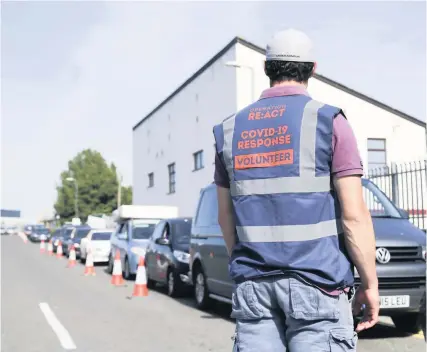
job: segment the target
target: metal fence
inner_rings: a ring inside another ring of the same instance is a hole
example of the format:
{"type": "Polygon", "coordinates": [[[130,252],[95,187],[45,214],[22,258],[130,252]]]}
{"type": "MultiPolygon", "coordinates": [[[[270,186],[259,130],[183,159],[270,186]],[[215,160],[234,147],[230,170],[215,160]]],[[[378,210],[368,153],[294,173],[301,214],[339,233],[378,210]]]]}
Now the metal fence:
{"type": "Polygon", "coordinates": [[[367,177],[373,182],[395,203],[397,207],[406,211],[409,215],[410,221],[415,225],[424,230],[427,230],[427,160],[405,163],[399,165],[394,164],[380,168],[369,170],[367,177]]]}

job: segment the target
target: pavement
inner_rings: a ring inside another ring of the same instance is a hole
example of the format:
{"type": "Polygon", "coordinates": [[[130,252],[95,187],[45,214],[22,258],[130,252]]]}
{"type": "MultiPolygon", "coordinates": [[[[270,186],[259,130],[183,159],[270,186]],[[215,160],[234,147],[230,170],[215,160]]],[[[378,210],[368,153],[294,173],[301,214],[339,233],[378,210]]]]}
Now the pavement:
{"type": "MultiPolygon", "coordinates": [[[[147,351],[172,352],[203,352],[207,351],[228,352],[232,350],[232,336],[234,332],[234,322],[229,318],[230,306],[225,304],[217,304],[212,312],[203,312],[195,308],[192,298],[170,299],[162,288],[151,290],[148,297],[131,298],[134,282],[129,280],[123,287],[114,287],[110,284],[111,276],[105,272],[105,266],[96,266],[96,277],[87,277],[83,276],[84,266],[79,263],[74,268],[67,268],[67,260],[41,254],[38,245],[29,242],[25,244],[19,236],[1,236],[1,319],[1,352],[55,352],[72,350],[86,352],[143,352],[147,351]]],[[[382,319],[382,322],[368,332],[361,334],[357,351],[362,352],[421,352],[426,350],[426,345],[421,335],[410,335],[397,331],[389,319],[382,319]]]]}

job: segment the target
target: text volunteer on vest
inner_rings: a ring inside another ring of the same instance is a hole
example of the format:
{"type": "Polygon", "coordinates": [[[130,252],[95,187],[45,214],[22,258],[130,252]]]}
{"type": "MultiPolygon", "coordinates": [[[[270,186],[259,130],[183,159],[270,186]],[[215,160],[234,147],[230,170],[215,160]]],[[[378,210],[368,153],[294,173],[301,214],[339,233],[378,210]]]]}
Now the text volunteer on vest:
{"type": "Polygon", "coordinates": [[[232,315],[236,320],[234,351],[288,351],[292,352],[323,351],[356,351],[358,332],[372,327],[378,322],[379,306],[378,281],[375,262],[375,238],[371,216],[363,198],[362,181],[363,167],[353,131],[342,109],[312,99],[307,91],[308,82],[315,72],[317,66],[312,43],[305,33],[292,29],[277,32],[266,47],[265,73],[270,80],[270,88],[263,91],[259,99],[213,128],[216,145],[215,172],[218,200],[218,218],[229,255],[229,273],[235,284],[232,300],[232,315]],[[361,285],[354,293],[354,266],[360,275],[361,285]],[[363,317],[354,330],[353,316],[363,311],[363,317]]]}

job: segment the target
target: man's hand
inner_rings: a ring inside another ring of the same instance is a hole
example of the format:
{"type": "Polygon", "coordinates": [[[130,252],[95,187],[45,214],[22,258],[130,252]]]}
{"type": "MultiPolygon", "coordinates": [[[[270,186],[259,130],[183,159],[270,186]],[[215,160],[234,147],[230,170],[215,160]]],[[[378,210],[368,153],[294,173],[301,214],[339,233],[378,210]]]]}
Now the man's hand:
{"type": "Polygon", "coordinates": [[[363,313],[363,318],[361,322],[357,325],[356,330],[358,333],[364,330],[371,328],[378,322],[379,314],[379,310],[380,300],[379,295],[378,288],[363,288],[361,285],[356,292],[353,302],[353,313],[355,316],[361,312],[363,306],[364,306],[363,313]]]}

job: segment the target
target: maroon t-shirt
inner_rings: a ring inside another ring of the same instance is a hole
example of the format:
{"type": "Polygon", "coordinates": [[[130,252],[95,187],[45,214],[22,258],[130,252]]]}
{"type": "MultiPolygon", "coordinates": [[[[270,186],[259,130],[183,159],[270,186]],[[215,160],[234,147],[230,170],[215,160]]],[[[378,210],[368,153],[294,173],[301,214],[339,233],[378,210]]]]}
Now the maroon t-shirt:
{"type": "MultiPolygon", "coordinates": [[[[359,152],[355,136],[350,125],[345,117],[340,114],[333,120],[332,154],[332,176],[339,177],[354,175],[363,176],[363,166],[359,152]]],[[[265,98],[292,95],[309,95],[304,86],[277,86],[266,90],[262,93],[261,98],[265,98]]],[[[214,180],[216,185],[225,188],[230,188],[230,183],[225,165],[216,153],[215,162],[215,169],[214,180]]],[[[327,293],[335,295],[341,293],[338,291],[326,291],[327,293]]]]}

